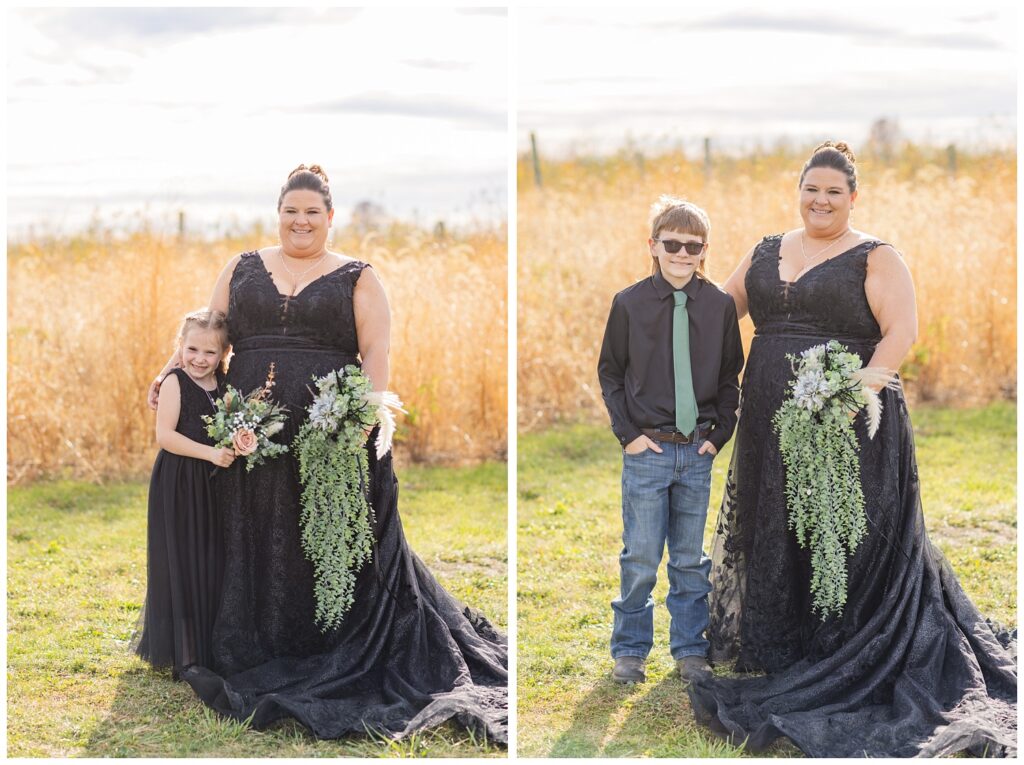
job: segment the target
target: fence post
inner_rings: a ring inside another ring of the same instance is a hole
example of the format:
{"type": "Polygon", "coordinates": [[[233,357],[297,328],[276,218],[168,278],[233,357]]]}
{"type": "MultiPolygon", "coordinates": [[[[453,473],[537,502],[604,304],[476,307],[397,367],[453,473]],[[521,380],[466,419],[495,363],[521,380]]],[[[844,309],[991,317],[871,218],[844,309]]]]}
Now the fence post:
{"type": "Polygon", "coordinates": [[[179,239],[184,239],[185,233],[185,214],[183,210],[179,210],[178,217],[178,235],[179,239]]]}
{"type": "Polygon", "coordinates": [[[710,179],[712,170],[711,145],[711,141],[710,137],[704,137],[704,170],[705,180],[710,179]]]}
{"type": "Polygon", "coordinates": [[[949,173],[954,176],[957,174],[957,151],[954,144],[949,144],[947,148],[947,162],[949,173]]]}
{"type": "Polygon", "coordinates": [[[542,180],[535,133],[531,131],[530,136],[532,159],[533,168],[535,183],[537,187],[542,187],[542,180]]]}

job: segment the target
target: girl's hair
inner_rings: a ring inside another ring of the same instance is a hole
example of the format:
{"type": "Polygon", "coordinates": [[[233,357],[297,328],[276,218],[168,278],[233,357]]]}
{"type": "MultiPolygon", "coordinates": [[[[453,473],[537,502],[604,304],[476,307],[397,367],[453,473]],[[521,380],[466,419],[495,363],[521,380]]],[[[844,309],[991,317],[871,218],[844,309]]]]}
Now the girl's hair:
{"type": "MultiPolygon", "coordinates": [[[[681,198],[663,194],[651,207],[650,216],[651,238],[658,238],[659,234],[664,230],[696,236],[706,243],[709,237],[711,226],[709,216],[702,208],[681,198]]],[[[706,273],[706,251],[696,269],[696,274],[706,281],[714,283],[706,273]]],[[[652,256],[652,275],[659,273],[660,269],[658,259],[652,256]]]]}
{"type": "Polygon", "coordinates": [[[280,192],[277,209],[280,210],[284,197],[289,191],[298,190],[311,190],[320,193],[323,197],[327,211],[332,210],[333,204],[327,175],[319,165],[308,166],[301,164],[289,174],[289,175],[280,192]]]}
{"type": "Polygon", "coordinates": [[[221,359],[218,370],[222,373],[226,372],[226,352],[229,348],[228,328],[226,316],[222,312],[206,309],[200,309],[189,313],[185,316],[178,333],[177,340],[177,345],[180,350],[189,332],[195,329],[213,331],[218,335],[224,355],[221,359]]]}
{"type": "Polygon", "coordinates": [[[814,149],[811,156],[804,165],[800,175],[798,186],[802,186],[806,174],[811,168],[822,167],[838,170],[846,175],[848,186],[851,193],[857,190],[857,174],[855,165],[856,159],[854,153],[845,142],[826,141],[814,149]]]}

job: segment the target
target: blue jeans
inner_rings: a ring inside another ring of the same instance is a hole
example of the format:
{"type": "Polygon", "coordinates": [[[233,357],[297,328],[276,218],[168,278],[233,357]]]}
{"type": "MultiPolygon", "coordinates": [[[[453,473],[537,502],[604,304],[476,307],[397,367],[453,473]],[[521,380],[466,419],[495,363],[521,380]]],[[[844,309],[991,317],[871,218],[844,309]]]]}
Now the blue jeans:
{"type": "Polygon", "coordinates": [[[706,656],[708,643],[704,636],[709,620],[707,600],[711,562],[701,549],[709,500],[713,454],[698,455],[699,444],[677,444],[661,442],[662,454],[649,449],[635,455],[624,454],[622,480],[623,548],[620,557],[620,597],[611,603],[615,615],[610,649],[613,657],[633,656],[646,658],[653,645],[653,591],[664,550],[667,542],[669,592],[666,603],[670,616],[670,651],[675,660],[691,655],[706,656]]]}

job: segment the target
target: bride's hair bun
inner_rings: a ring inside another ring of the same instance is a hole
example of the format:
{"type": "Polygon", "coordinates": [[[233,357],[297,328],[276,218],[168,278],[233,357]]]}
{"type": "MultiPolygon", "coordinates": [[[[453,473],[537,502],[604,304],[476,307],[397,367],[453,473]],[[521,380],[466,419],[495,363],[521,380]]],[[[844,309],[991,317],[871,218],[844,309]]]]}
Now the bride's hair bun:
{"type": "Polygon", "coordinates": [[[301,164],[291,172],[288,177],[290,179],[297,174],[301,172],[308,172],[320,177],[325,184],[330,183],[326,173],[319,165],[315,164],[307,167],[305,164],[301,164]]]}
{"type": "Polygon", "coordinates": [[[822,167],[838,170],[846,175],[850,193],[857,190],[857,174],[855,165],[856,159],[854,153],[846,142],[835,142],[830,140],[822,143],[816,147],[802,169],[798,186],[802,186],[806,174],[811,168],[822,167]]]}
{"type": "Polygon", "coordinates": [[[827,148],[833,148],[845,156],[849,161],[852,164],[856,162],[856,158],[853,151],[846,142],[834,142],[830,140],[824,142],[817,147],[812,154],[816,154],[820,150],[827,148]]]}
{"type": "Polygon", "coordinates": [[[309,166],[301,164],[289,173],[286,183],[282,186],[278,202],[279,211],[284,197],[289,191],[300,189],[317,191],[324,197],[326,208],[329,212],[333,206],[327,173],[317,164],[309,166]]]}

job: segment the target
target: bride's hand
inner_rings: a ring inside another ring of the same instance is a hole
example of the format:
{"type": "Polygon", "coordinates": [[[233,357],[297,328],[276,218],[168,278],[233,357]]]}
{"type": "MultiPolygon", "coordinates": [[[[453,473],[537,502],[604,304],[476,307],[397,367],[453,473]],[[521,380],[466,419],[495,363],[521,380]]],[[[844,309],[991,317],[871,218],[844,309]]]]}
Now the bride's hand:
{"type": "Polygon", "coordinates": [[[150,408],[155,411],[158,407],[159,390],[164,376],[161,375],[154,379],[149,388],[147,394],[147,402],[150,408]]]}

